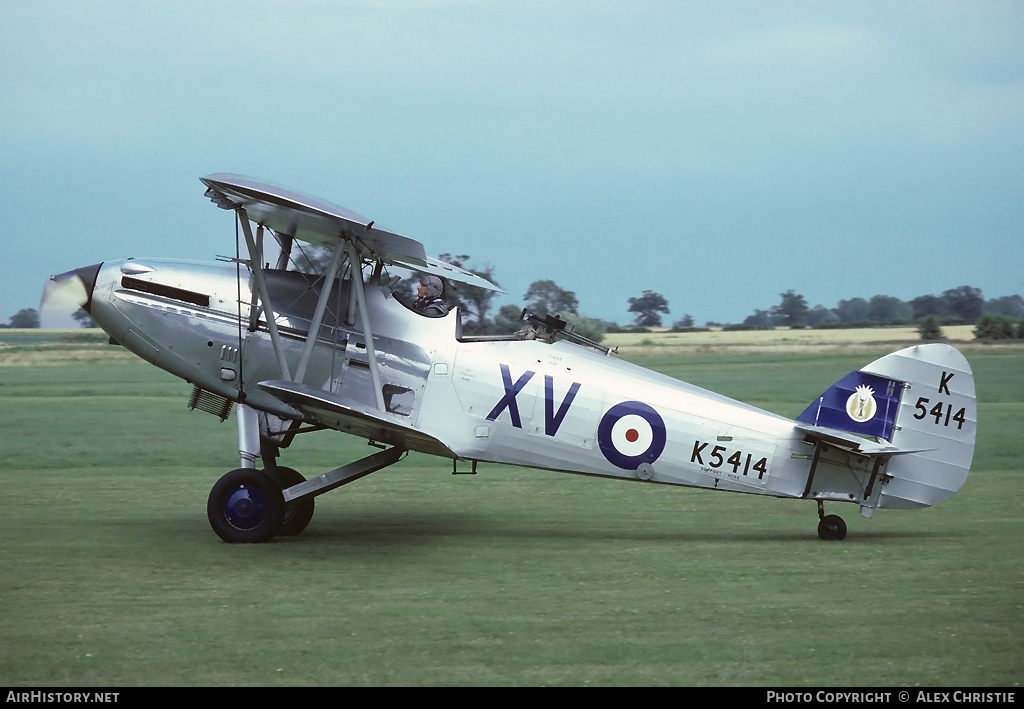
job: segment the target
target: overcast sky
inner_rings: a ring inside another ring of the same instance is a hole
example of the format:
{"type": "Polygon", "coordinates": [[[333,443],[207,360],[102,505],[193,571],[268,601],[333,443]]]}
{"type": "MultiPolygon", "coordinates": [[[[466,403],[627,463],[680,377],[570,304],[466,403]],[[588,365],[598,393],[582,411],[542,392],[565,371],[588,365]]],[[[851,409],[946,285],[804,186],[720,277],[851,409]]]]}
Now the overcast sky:
{"type": "Polygon", "coordinates": [[[53,2],[0,2],[0,244],[0,322],[38,301],[49,275],[108,259],[146,255],[203,260],[234,251],[232,216],[205,200],[199,177],[216,172],[240,173],[333,201],[424,244],[429,254],[469,254],[471,267],[490,265],[507,294],[497,304],[520,303],[529,283],[546,278],[577,294],[584,315],[628,323],[628,299],[652,289],[670,301],[666,325],[688,313],[698,321],[739,322],[792,288],[813,305],[884,293],[906,300],[964,285],[980,287],[987,298],[1024,293],[1024,2],[678,2],[286,1],[53,2]]]}

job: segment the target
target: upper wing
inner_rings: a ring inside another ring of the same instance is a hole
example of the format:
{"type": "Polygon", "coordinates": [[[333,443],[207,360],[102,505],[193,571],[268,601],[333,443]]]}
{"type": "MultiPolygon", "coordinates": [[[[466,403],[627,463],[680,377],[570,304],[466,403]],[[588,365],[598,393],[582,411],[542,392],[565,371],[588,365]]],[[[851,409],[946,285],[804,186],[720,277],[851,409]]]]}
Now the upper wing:
{"type": "Polygon", "coordinates": [[[488,290],[499,292],[504,292],[500,288],[484,278],[466,270],[448,263],[428,256],[423,262],[417,262],[411,259],[404,260],[396,258],[392,261],[416,270],[432,274],[445,279],[458,282],[488,290]]]}
{"type": "Polygon", "coordinates": [[[218,173],[200,179],[207,188],[206,194],[217,206],[226,209],[244,208],[250,220],[263,225],[280,234],[311,243],[334,246],[340,238],[352,240],[363,257],[401,265],[449,279],[490,290],[501,290],[487,280],[468,271],[427,256],[423,246],[420,242],[374,226],[373,221],[347,208],[238,175],[218,173]]]}

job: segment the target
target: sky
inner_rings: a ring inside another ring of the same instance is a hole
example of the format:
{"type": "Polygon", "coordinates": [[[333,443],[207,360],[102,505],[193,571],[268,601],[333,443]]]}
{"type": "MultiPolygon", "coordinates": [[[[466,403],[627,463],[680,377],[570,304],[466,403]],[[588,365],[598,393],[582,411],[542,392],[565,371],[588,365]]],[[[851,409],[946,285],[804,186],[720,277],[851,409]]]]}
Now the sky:
{"type": "Polygon", "coordinates": [[[627,300],[651,289],[668,299],[667,325],[689,314],[697,322],[734,322],[778,304],[790,288],[814,305],[882,294],[907,300],[965,285],[981,288],[987,299],[1024,292],[1024,3],[1008,2],[794,2],[562,1],[488,2],[473,0],[71,2],[0,2],[0,245],[0,323],[23,308],[37,308],[48,276],[109,259],[150,256],[206,261],[235,252],[233,217],[205,200],[199,177],[218,172],[238,173],[343,205],[425,245],[428,254],[470,255],[469,267],[490,267],[506,293],[494,305],[521,304],[531,282],[548,279],[576,294],[583,315],[624,324],[632,322],[627,300]]]}

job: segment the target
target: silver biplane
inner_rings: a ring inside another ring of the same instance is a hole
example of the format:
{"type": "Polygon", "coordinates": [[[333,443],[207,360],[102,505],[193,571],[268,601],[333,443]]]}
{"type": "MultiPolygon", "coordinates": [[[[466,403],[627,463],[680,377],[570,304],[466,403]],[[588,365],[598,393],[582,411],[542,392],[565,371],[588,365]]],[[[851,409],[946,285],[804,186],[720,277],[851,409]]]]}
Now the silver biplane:
{"type": "Polygon", "coordinates": [[[607,348],[578,335],[554,314],[523,312],[524,329],[508,336],[464,337],[457,307],[443,317],[426,317],[395,294],[395,269],[434,275],[449,281],[497,291],[496,286],[473,273],[427,256],[423,246],[343,207],[236,175],[216,174],[201,179],[215,205],[234,212],[248,253],[211,264],[159,259],[131,259],[102,262],[53,277],[47,290],[77,291],[76,300],[115,343],[193,385],[189,406],[226,418],[236,408],[240,465],[214,484],[206,506],[212,529],[227,543],[261,542],[302,532],[313,516],[315,497],[392,464],[410,450],[450,458],[475,472],[478,462],[510,464],[580,474],[816,501],[821,539],[844,539],[847,525],[839,515],[824,513],[824,502],[853,503],[868,518],[876,508],[911,509],[933,505],[953,495],[967,479],[976,441],[976,402],[972,371],[962,354],[946,344],[922,344],[889,354],[838,380],[794,421],[617,359],[607,348]],[[297,435],[331,428],[369,440],[379,451],[309,480],[277,461],[297,435]],[[319,276],[288,268],[296,246],[316,244],[329,254],[329,263],[319,276]],[[266,254],[278,254],[273,268],[266,254]]]}

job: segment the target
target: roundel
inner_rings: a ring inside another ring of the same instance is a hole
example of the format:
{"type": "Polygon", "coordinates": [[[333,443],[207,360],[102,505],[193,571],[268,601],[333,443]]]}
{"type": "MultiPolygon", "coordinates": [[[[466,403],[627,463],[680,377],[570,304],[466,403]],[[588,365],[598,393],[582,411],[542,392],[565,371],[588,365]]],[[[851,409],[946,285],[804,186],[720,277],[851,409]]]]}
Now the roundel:
{"type": "Polygon", "coordinates": [[[598,440],[599,446],[606,459],[617,467],[628,470],[636,470],[640,465],[653,463],[663,452],[666,442],[666,431],[662,417],[649,405],[636,401],[628,401],[613,406],[602,418],[598,428],[598,440]]]}

